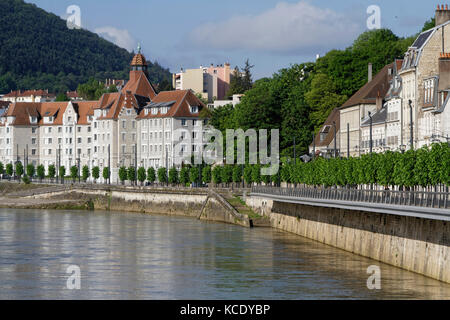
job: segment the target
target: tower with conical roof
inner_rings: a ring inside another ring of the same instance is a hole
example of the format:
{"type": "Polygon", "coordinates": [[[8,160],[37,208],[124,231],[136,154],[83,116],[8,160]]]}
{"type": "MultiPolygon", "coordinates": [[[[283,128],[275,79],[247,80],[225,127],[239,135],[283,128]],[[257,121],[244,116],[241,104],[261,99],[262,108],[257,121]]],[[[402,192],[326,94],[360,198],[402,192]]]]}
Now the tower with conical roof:
{"type": "Polygon", "coordinates": [[[138,45],[138,52],[133,58],[131,62],[130,81],[134,81],[138,79],[141,73],[144,73],[148,79],[148,65],[146,60],[144,56],[141,52],[141,47],[139,43],[138,45]]]}

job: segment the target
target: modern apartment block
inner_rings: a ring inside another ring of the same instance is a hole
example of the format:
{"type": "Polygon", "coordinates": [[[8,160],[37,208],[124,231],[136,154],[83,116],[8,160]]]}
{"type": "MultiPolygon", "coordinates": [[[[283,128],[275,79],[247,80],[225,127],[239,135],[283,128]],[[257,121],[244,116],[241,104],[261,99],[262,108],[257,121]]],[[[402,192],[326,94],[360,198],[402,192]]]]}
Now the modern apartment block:
{"type": "Polygon", "coordinates": [[[65,166],[67,174],[71,166],[99,166],[101,170],[105,167],[111,168],[111,182],[118,182],[118,171],[121,166],[151,167],[171,167],[180,163],[175,153],[177,142],[172,139],[180,132],[185,136],[198,138],[192,141],[188,139],[181,144],[185,152],[180,156],[189,158],[188,150],[197,152],[202,150],[202,121],[198,113],[206,106],[189,90],[163,92],[157,93],[148,79],[147,70],[147,63],[144,56],[138,52],[131,64],[130,79],[119,92],[104,94],[99,101],[39,102],[14,102],[5,108],[0,116],[0,161],[5,164],[19,161],[25,164],[43,165],[47,170],[50,165],[65,166]]]}
{"type": "Polygon", "coordinates": [[[215,100],[221,100],[225,99],[230,83],[232,77],[235,71],[230,69],[230,63],[226,63],[223,65],[214,66],[212,63],[209,67],[200,66],[200,68],[194,69],[181,69],[181,72],[173,74],[173,87],[177,90],[186,90],[191,89],[197,94],[201,94],[204,99],[211,103],[215,100]]]}

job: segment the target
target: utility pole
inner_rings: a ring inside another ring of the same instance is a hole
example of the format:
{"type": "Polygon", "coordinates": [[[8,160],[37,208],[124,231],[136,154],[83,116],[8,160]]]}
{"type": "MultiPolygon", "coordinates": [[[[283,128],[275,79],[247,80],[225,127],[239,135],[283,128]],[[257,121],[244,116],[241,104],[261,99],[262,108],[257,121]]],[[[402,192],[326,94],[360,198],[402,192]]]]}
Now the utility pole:
{"type": "Polygon", "coordinates": [[[137,144],[135,144],[135,151],[134,149],[135,153],[135,187],[137,184],[137,144]]]}
{"type": "Polygon", "coordinates": [[[347,125],[347,157],[350,158],[350,135],[349,131],[350,129],[349,130],[350,126],[348,122],[347,125]]]}
{"type": "Polygon", "coordinates": [[[337,132],[336,123],[337,122],[333,121],[334,133],[334,158],[337,158],[337,132]]]}
{"type": "Polygon", "coordinates": [[[79,183],[81,183],[81,179],[80,164],[80,160],[81,160],[79,156],[77,160],[78,162],[78,173],[79,183]]]}
{"type": "Polygon", "coordinates": [[[370,153],[372,153],[373,147],[372,132],[372,116],[371,112],[368,113],[370,120],[370,139],[369,143],[370,147],[370,153]]]}
{"type": "Polygon", "coordinates": [[[111,182],[111,164],[110,149],[110,143],[108,146],[108,166],[109,170],[108,168],[109,172],[108,182],[109,186],[111,184],[110,180],[111,182]]]}
{"type": "Polygon", "coordinates": [[[410,100],[407,102],[409,103],[410,113],[410,149],[412,150],[414,149],[413,142],[413,114],[412,101],[410,100]]]}

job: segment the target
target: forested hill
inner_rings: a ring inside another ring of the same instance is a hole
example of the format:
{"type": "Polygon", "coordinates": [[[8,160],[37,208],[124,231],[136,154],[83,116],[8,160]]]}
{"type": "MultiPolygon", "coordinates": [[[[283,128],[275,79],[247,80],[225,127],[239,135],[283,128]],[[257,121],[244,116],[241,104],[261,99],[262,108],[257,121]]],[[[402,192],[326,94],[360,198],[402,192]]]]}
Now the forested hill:
{"type": "MultiPolygon", "coordinates": [[[[91,77],[101,80],[107,78],[127,79],[129,67],[133,54],[121,48],[93,33],[86,30],[71,30],[67,28],[66,21],[55,15],[39,8],[35,5],[26,3],[22,0],[0,0],[0,94],[16,89],[47,89],[57,93],[76,89],[79,83],[84,83],[91,77]]],[[[149,63],[150,80],[155,83],[160,83],[163,79],[170,80],[170,72],[156,63],[149,63]]]]}

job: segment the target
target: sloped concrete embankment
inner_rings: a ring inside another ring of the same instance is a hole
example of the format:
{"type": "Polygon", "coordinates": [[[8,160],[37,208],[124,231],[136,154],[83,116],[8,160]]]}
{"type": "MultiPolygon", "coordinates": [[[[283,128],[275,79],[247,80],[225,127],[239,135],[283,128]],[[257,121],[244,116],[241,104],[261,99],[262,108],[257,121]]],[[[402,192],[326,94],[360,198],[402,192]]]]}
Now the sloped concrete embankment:
{"type": "Polygon", "coordinates": [[[147,189],[141,188],[115,187],[104,188],[88,186],[90,187],[77,187],[54,190],[48,190],[51,192],[35,192],[29,196],[35,199],[47,199],[48,201],[69,200],[87,204],[86,206],[96,210],[124,211],[154,214],[188,216],[203,220],[222,222],[240,225],[246,227],[251,227],[251,220],[246,216],[239,213],[220,195],[212,190],[192,189],[156,188],[147,189]]]}
{"type": "Polygon", "coordinates": [[[247,204],[257,212],[268,217],[273,227],[286,231],[348,251],[433,278],[450,284],[450,223],[444,221],[378,213],[333,208],[317,207],[273,201],[259,197],[252,196],[247,198],[247,204]]]}

